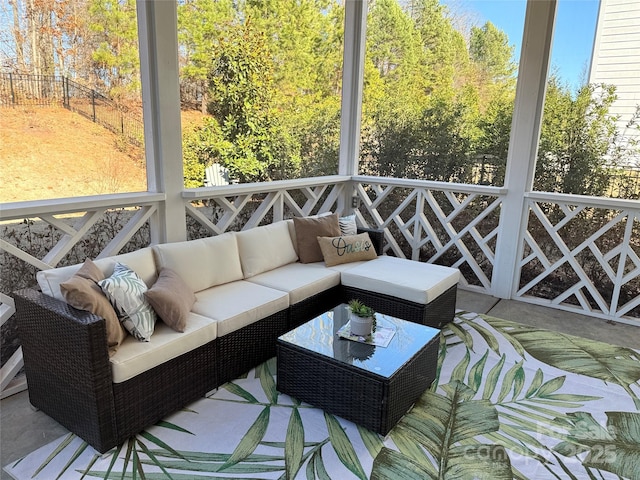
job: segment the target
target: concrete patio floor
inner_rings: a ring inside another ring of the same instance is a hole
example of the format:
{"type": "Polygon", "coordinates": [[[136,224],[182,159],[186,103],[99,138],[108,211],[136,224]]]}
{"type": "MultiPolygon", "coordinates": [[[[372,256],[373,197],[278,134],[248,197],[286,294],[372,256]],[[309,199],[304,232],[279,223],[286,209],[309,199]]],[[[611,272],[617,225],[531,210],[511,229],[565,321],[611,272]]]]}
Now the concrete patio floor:
{"type": "MultiPolygon", "coordinates": [[[[489,296],[458,290],[457,308],[474,312],[488,314],[492,316],[569,334],[602,341],[608,343],[633,348],[640,349],[640,328],[620,323],[611,323],[598,319],[516,301],[504,300],[489,296]]],[[[4,466],[9,463],[54,440],[67,433],[66,429],[43,413],[32,408],[28,400],[28,393],[24,391],[0,401],[0,465],[4,466]]],[[[2,471],[0,479],[11,479],[9,475],[2,471]]]]}

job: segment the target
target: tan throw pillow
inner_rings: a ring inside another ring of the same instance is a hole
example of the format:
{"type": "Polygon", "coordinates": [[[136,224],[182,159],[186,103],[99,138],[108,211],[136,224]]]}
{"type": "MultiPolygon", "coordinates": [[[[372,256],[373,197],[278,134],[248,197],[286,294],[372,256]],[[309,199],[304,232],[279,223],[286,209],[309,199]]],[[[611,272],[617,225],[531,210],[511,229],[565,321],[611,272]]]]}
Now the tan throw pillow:
{"type": "Polygon", "coordinates": [[[196,300],[196,298],[192,290],[176,272],[167,268],[162,268],[155,284],[147,291],[144,294],[149,303],[163,322],[173,329],[179,332],[184,332],[186,325],[187,317],[196,300]]]}
{"type": "Polygon", "coordinates": [[[377,255],[369,236],[367,232],[356,235],[329,237],[319,237],[318,241],[323,254],[325,263],[328,267],[336,265],[358,261],[376,259],[377,255]]]}
{"type": "Polygon", "coordinates": [[[107,297],[105,296],[97,282],[105,278],[101,270],[88,258],[79,270],[68,280],[60,284],[60,289],[67,303],[77,309],[88,311],[105,319],[107,334],[107,344],[112,354],[126,337],[127,333],[120,322],[115,311],[107,297]]]}
{"type": "Polygon", "coordinates": [[[337,214],[318,217],[295,217],[293,218],[296,235],[298,251],[298,255],[301,263],[306,263],[319,262],[323,260],[323,255],[318,242],[318,237],[332,237],[341,235],[337,214]]]}

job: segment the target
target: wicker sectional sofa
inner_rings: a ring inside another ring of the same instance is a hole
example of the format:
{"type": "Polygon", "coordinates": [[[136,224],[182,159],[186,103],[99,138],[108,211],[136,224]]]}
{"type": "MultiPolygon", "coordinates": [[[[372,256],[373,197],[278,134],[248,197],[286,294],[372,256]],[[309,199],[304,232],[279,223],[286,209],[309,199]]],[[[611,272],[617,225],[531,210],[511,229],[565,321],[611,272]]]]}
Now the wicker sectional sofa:
{"type": "MultiPolygon", "coordinates": [[[[163,268],[176,272],[195,295],[195,302],[188,315],[183,333],[177,332],[159,320],[149,341],[142,342],[129,335],[114,353],[107,346],[107,329],[104,318],[72,307],[65,300],[59,286],[79,271],[80,264],[38,272],[40,291],[25,289],[14,293],[18,330],[21,340],[31,403],[87,442],[99,452],[105,452],[168,415],[275,355],[276,338],[283,333],[349,298],[362,297],[378,311],[432,326],[441,326],[453,318],[459,272],[453,269],[381,256],[367,262],[356,262],[327,267],[323,262],[303,263],[299,261],[293,221],[286,220],[240,232],[231,232],[209,238],[151,246],[134,252],[96,260],[95,265],[108,277],[117,263],[128,265],[150,288],[163,268]],[[419,287],[408,284],[401,270],[415,265],[424,270],[408,270],[419,287]],[[426,290],[418,277],[427,278],[433,275],[435,279],[426,290]]],[[[378,253],[382,246],[382,232],[368,230],[373,245],[378,253]]]]}

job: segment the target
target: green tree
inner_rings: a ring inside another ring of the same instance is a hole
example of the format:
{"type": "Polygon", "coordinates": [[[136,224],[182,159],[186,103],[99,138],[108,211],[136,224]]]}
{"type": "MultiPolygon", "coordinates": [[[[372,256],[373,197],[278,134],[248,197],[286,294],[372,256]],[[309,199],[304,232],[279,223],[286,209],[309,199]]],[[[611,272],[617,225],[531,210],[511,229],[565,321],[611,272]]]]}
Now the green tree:
{"type": "Polygon", "coordinates": [[[615,149],[617,136],[614,116],[609,115],[609,109],[615,98],[615,87],[610,85],[584,85],[574,98],[568,87],[562,85],[556,77],[551,77],[548,82],[544,114],[537,158],[536,175],[534,186],[535,190],[599,196],[605,195],[610,179],[610,171],[607,166],[618,162],[622,152],[615,149]]]}
{"type": "Polygon", "coordinates": [[[206,166],[219,162],[223,156],[220,151],[224,151],[224,145],[221,145],[222,139],[222,135],[217,122],[209,117],[201,125],[192,125],[188,127],[183,127],[182,139],[183,155],[183,166],[184,184],[186,188],[195,188],[204,186],[204,179],[206,166]]]}
{"type": "MultiPolygon", "coordinates": [[[[505,116],[507,112],[512,111],[512,107],[515,96],[516,79],[514,75],[517,69],[514,59],[514,47],[509,44],[507,34],[496,28],[491,22],[487,22],[482,28],[472,27],[470,36],[469,51],[471,62],[469,82],[477,91],[479,112],[483,129],[488,129],[493,143],[500,138],[503,148],[494,143],[492,149],[506,151],[509,140],[510,125],[504,132],[506,136],[502,135],[496,136],[497,131],[493,124],[497,123],[497,127],[503,127],[506,120],[510,123],[510,116],[505,116]]],[[[502,158],[506,160],[506,153],[502,158]]]]}
{"type": "Polygon", "coordinates": [[[478,181],[498,185],[503,185],[507,158],[515,93],[515,77],[516,65],[513,59],[513,47],[509,45],[507,35],[488,21],[482,28],[475,27],[471,29],[469,52],[474,73],[471,80],[478,93],[479,103],[479,111],[478,128],[480,132],[476,146],[475,163],[481,162],[478,181]]]}
{"type": "Polygon", "coordinates": [[[402,67],[406,69],[416,62],[417,46],[413,22],[409,16],[403,11],[395,0],[379,0],[374,2],[370,10],[368,19],[367,40],[368,45],[367,54],[373,63],[378,68],[381,77],[394,76],[399,77],[399,71],[402,67]]]}
{"type": "Polygon", "coordinates": [[[478,123],[480,134],[476,144],[476,154],[474,160],[476,164],[480,163],[479,176],[478,181],[484,184],[491,184],[497,186],[503,185],[504,181],[508,151],[513,111],[513,101],[502,101],[498,99],[490,103],[480,117],[478,123]]]}
{"type": "Polygon", "coordinates": [[[455,94],[455,85],[465,84],[468,74],[469,60],[466,43],[462,34],[453,27],[447,7],[441,4],[439,0],[416,0],[412,5],[412,16],[421,38],[424,53],[426,88],[431,92],[437,92],[440,97],[447,95],[451,99],[455,94]]]}
{"type": "Polygon", "coordinates": [[[343,24],[343,8],[336,0],[304,0],[293,2],[287,0],[220,2],[214,6],[203,0],[190,0],[181,5],[179,11],[180,40],[186,44],[182,50],[183,76],[195,84],[206,82],[207,110],[211,115],[204,126],[191,134],[185,144],[185,158],[198,158],[203,165],[213,162],[222,163],[230,169],[233,176],[241,181],[249,181],[298,177],[301,173],[317,175],[336,172],[339,138],[343,24]],[[196,145],[195,138],[208,143],[206,147],[196,145]]]}
{"type": "Polygon", "coordinates": [[[362,159],[361,172],[368,174],[381,174],[403,176],[407,172],[411,148],[419,132],[418,126],[423,108],[429,93],[425,87],[421,70],[425,62],[421,57],[421,39],[408,12],[402,10],[396,0],[381,0],[374,3],[368,13],[364,87],[362,146],[361,155],[362,159]]]}
{"type": "Polygon", "coordinates": [[[476,123],[478,112],[477,92],[463,82],[454,90],[453,85],[464,77],[463,73],[469,62],[463,38],[452,26],[446,15],[446,9],[433,0],[412,3],[413,8],[404,12],[394,0],[375,3],[371,10],[367,34],[367,64],[365,72],[365,96],[362,151],[364,173],[423,179],[454,180],[462,178],[473,142],[479,135],[476,123]]]}
{"type": "Polygon", "coordinates": [[[274,66],[274,81],[280,88],[279,93],[290,101],[301,96],[306,97],[312,92],[317,92],[323,95],[334,94],[341,78],[335,78],[335,71],[341,62],[341,38],[343,15],[343,7],[334,0],[300,0],[293,2],[286,0],[246,0],[244,4],[243,17],[251,18],[255,29],[263,33],[269,48],[274,66]]]}
{"type": "Polygon", "coordinates": [[[109,92],[109,97],[122,101],[128,99],[132,94],[139,98],[140,92],[139,57],[135,0],[92,0],[89,8],[90,18],[90,29],[95,35],[94,39],[96,46],[92,54],[96,79],[99,87],[109,92]]]}
{"type": "Polygon", "coordinates": [[[467,173],[465,168],[471,148],[471,139],[469,133],[475,127],[460,120],[467,117],[466,106],[461,103],[452,105],[442,100],[424,109],[418,122],[404,123],[388,123],[384,129],[378,129],[374,138],[366,144],[367,152],[377,159],[377,168],[369,163],[369,174],[406,178],[465,182],[467,173]]]}
{"type": "Polygon", "coordinates": [[[469,51],[471,59],[480,67],[486,82],[491,83],[508,80],[516,72],[516,66],[513,60],[514,51],[514,47],[509,44],[508,36],[503,31],[498,29],[490,22],[486,22],[482,28],[474,27],[471,28],[469,51]]]}
{"type": "Polygon", "coordinates": [[[294,2],[283,0],[250,0],[245,3],[244,15],[253,19],[254,27],[264,33],[272,59],[275,90],[273,102],[278,113],[278,122],[281,134],[277,152],[278,164],[273,174],[279,179],[285,174],[296,177],[301,174],[329,174],[336,173],[340,115],[340,96],[342,75],[342,52],[344,7],[336,0],[302,0],[294,2]]]}
{"type": "Polygon", "coordinates": [[[207,0],[186,0],[178,5],[178,37],[181,47],[181,75],[184,80],[193,84],[203,93],[201,108],[205,114],[208,101],[208,89],[207,82],[209,74],[212,70],[214,62],[222,40],[235,21],[236,13],[232,0],[211,1],[207,0]]]}
{"type": "Polygon", "coordinates": [[[231,27],[222,39],[209,76],[209,89],[211,100],[208,105],[208,111],[219,126],[224,149],[218,148],[221,163],[229,168],[232,175],[242,182],[266,180],[271,179],[269,174],[277,160],[273,155],[282,139],[277,123],[277,117],[274,113],[275,86],[273,76],[273,65],[264,34],[256,30],[249,19],[245,23],[231,27]]]}

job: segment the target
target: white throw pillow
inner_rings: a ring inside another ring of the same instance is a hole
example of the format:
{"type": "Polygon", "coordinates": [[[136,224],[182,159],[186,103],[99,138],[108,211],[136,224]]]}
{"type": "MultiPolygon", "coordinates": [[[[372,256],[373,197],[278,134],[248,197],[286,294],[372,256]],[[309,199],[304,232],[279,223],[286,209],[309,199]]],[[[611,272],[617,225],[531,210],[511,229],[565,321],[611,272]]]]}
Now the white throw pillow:
{"type": "Polygon", "coordinates": [[[157,319],[157,315],[143,294],[149,289],[145,283],[135,272],[125,265],[117,263],[111,276],[98,282],[98,284],[113,306],[123,326],[139,341],[148,341],[153,333],[157,319]]]}
{"type": "Polygon", "coordinates": [[[339,218],[339,225],[342,236],[353,235],[357,235],[356,214],[345,216],[339,218]]]}

